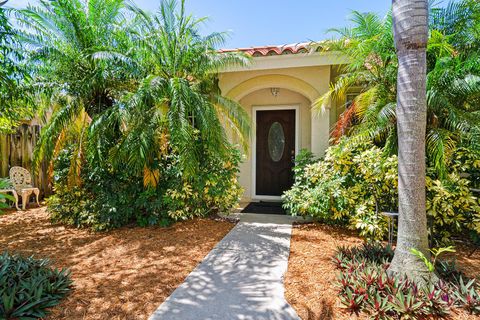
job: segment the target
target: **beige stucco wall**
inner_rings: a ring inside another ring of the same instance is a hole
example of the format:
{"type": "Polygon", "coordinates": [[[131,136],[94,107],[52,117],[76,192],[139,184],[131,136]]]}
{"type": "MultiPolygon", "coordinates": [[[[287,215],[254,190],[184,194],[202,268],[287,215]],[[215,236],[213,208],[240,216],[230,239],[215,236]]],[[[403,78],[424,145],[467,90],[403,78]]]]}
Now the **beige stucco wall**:
{"type": "MultiPolygon", "coordinates": [[[[221,73],[219,77],[222,93],[239,102],[252,117],[252,106],[299,106],[299,149],[307,148],[320,157],[329,145],[329,133],[332,120],[330,116],[330,105],[325,106],[325,112],[314,112],[311,108],[312,103],[328,90],[331,78],[331,65],[300,67],[289,67],[286,63],[284,68],[277,68],[257,70],[247,70],[221,73]],[[279,94],[276,98],[270,93],[272,87],[281,89],[279,94]]],[[[241,165],[240,182],[245,189],[244,200],[248,201],[252,199],[254,191],[252,185],[252,138],[249,149],[246,155],[245,162],[241,165]]],[[[262,62],[265,66],[265,57],[262,62]]],[[[251,126],[255,129],[255,123],[251,126]]],[[[253,137],[256,132],[252,132],[253,137]]]]}

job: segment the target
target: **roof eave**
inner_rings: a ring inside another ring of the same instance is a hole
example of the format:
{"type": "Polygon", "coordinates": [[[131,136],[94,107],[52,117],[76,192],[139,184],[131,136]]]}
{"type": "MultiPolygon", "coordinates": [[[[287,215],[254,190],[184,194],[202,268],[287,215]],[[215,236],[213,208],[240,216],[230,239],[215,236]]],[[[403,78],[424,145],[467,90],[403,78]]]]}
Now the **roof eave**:
{"type": "Polygon", "coordinates": [[[252,57],[252,62],[246,66],[231,66],[220,72],[222,73],[261,70],[294,68],[303,67],[309,67],[344,64],[346,62],[346,58],[339,53],[327,51],[328,52],[300,53],[268,56],[252,57]]]}

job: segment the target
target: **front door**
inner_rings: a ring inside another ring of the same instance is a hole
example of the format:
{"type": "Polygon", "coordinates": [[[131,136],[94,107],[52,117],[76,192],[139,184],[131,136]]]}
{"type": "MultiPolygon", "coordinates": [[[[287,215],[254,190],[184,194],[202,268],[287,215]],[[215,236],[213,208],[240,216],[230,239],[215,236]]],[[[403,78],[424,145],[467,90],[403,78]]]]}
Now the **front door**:
{"type": "Polygon", "coordinates": [[[283,192],[289,189],[293,183],[293,170],[295,151],[295,121],[296,117],[295,110],[258,110],[256,114],[256,121],[257,125],[256,132],[256,188],[255,192],[257,196],[281,196],[283,192]]]}

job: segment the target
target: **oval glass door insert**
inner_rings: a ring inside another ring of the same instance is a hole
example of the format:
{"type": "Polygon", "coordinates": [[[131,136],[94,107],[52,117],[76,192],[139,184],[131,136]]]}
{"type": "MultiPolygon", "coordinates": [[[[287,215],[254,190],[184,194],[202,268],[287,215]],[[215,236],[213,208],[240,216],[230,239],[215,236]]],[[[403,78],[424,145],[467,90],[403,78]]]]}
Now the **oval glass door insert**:
{"type": "Polygon", "coordinates": [[[271,126],[269,130],[268,137],[268,146],[269,154],[271,158],[275,163],[281,160],[284,152],[285,144],[285,138],[284,131],[282,125],[278,122],[274,122],[271,126]]]}

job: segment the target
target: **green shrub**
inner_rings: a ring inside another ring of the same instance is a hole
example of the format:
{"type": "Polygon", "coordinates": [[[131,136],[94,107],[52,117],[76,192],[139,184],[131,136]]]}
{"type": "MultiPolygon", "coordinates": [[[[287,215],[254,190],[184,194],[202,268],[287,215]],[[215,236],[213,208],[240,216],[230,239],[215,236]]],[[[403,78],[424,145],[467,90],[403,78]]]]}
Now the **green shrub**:
{"type": "Polygon", "coordinates": [[[116,228],[132,223],[142,226],[153,225],[167,225],[175,221],[204,216],[213,213],[226,211],[233,207],[239,200],[243,191],[237,180],[241,158],[239,150],[232,147],[225,155],[211,154],[203,154],[203,166],[197,170],[197,174],[186,179],[182,173],[179,157],[173,153],[167,154],[157,161],[156,171],[153,177],[157,185],[145,185],[144,176],[102,164],[94,159],[88,159],[81,171],[81,184],[73,185],[69,184],[70,150],[64,150],[56,160],[54,169],[55,195],[49,198],[47,202],[49,211],[54,220],[76,226],[102,230],[116,228]]]}
{"type": "Polygon", "coordinates": [[[0,255],[0,319],[33,319],[46,317],[47,309],[58,304],[63,297],[69,292],[71,284],[69,273],[67,270],[59,270],[50,268],[48,260],[38,260],[31,257],[26,258],[18,255],[11,255],[6,252],[0,255]]]}
{"type": "Polygon", "coordinates": [[[306,165],[303,169],[295,171],[295,182],[293,188],[284,194],[284,207],[293,215],[311,216],[323,222],[345,225],[360,230],[361,235],[371,239],[380,239],[385,236],[387,229],[387,221],[380,211],[390,211],[396,208],[397,189],[396,170],[396,157],[391,157],[384,159],[381,149],[369,143],[348,143],[345,139],[338,144],[327,149],[325,159],[306,165]]]}
{"type": "Polygon", "coordinates": [[[467,310],[469,314],[473,314],[480,315],[480,292],[476,283],[475,279],[472,279],[467,282],[460,278],[459,284],[457,288],[454,292],[455,297],[457,300],[457,304],[467,310]]]}
{"type": "Polygon", "coordinates": [[[452,154],[448,164],[451,172],[456,172],[462,176],[468,177],[468,179],[471,183],[470,187],[480,189],[480,152],[476,150],[460,147],[452,154]]]}
{"type": "Polygon", "coordinates": [[[304,149],[303,148],[295,158],[295,165],[293,169],[295,178],[295,182],[298,184],[306,184],[308,183],[307,176],[305,171],[308,166],[312,165],[318,161],[310,150],[304,149]]]}
{"type": "MultiPolygon", "coordinates": [[[[339,143],[327,149],[324,159],[315,161],[301,153],[301,158],[295,170],[295,182],[292,188],[283,194],[284,206],[292,215],[311,216],[325,223],[346,225],[352,229],[359,230],[360,235],[368,239],[383,239],[387,233],[387,222],[381,211],[398,211],[397,192],[398,163],[396,156],[384,156],[382,149],[370,143],[360,142],[353,139],[342,139],[339,143]]],[[[428,170],[426,183],[427,189],[426,209],[431,225],[431,233],[437,244],[448,244],[453,234],[470,234],[472,239],[479,241],[480,223],[480,209],[479,200],[471,193],[471,177],[474,177],[475,168],[480,162],[469,157],[463,149],[451,159],[450,173],[443,179],[436,178],[434,170],[428,170]],[[460,175],[470,171],[468,178],[460,175]]]]}
{"type": "MultiPolygon", "coordinates": [[[[0,214],[2,213],[2,209],[8,208],[7,200],[15,201],[14,200],[14,198],[10,195],[2,193],[0,193],[0,214]]],[[[9,180],[7,179],[0,179],[0,189],[7,189],[11,188],[11,185],[9,180]]]]}
{"type": "Polygon", "coordinates": [[[232,208],[239,201],[243,191],[237,180],[241,156],[238,150],[232,148],[231,153],[226,159],[212,154],[206,157],[203,168],[199,172],[194,178],[188,179],[172,177],[167,189],[163,196],[162,201],[166,208],[169,217],[175,220],[179,220],[189,218],[196,216],[204,216],[210,213],[224,212],[232,208]]]}
{"type": "Polygon", "coordinates": [[[445,244],[450,242],[452,235],[461,233],[463,231],[475,230],[478,226],[478,218],[480,215],[480,206],[477,198],[473,196],[469,188],[470,182],[466,179],[461,177],[455,173],[450,173],[445,180],[435,180],[427,176],[426,182],[427,190],[427,200],[426,204],[427,214],[433,220],[431,233],[435,235],[434,239],[439,244],[445,244]]]}

